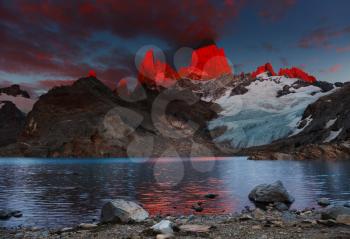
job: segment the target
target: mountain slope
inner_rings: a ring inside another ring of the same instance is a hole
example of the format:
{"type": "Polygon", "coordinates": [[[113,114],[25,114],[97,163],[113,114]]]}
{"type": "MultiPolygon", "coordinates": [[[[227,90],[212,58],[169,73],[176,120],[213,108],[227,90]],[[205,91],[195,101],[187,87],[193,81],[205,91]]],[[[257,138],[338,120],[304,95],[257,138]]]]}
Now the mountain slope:
{"type": "MultiPolygon", "coordinates": [[[[174,152],[185,157],[195,153],[192,145],[199,144],[204,145],[212,151],[217,153],[215,145],[211,143],[209,136],[205,130],[206,122],[216,116],[209,106],[211,103],[203,102],[190,91],[171,91],[167,90],[157,91],[145,88],[147,97],[142,98],[134,97],[130,94],[122,95],[117,95],[93,76],[80,79],[70,86],[57,87],[40,97],[27,117],[24,129],[18,142],[5,148],[0,149],[0,155],[8,155],[52,157],[107,157],[166,156],[175,156],[174,152]],[[173,137],[178,132],[188,134],[183,137],[173,137]]],[[[196,149],[198,154],[200,149],[196,149]]]]}
{"type": "Polygon", "coordinates": [[[309,158],[310,159],[318,159],[322,158],[329,159],[350,159],[350,106],[350,84],[346,84],[342,87],[337,89],[331,94],[322,97],[312,104],[308,106],[303,114],[302,118],[299,122],[299,129],[297,134],[290,137],[273,142],[271,145],[249,149],[241,152],[247,152],[255,159],[269,158],[273,159],[283,155],[288,158],[301,159],[309,158]]]}

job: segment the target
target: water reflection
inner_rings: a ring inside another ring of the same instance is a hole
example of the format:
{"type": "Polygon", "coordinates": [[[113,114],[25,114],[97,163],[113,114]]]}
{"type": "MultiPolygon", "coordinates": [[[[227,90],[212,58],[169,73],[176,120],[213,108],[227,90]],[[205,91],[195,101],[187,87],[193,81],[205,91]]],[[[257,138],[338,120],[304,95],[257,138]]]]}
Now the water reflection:
{"type": "Polygon", "coordinates": [[[328,197],[339,203],[350,199],[350,162],[286,161],[249,161],[244,158],[217,159],[213,162],[206,157],[202,162],[196,159],[194,168],[193,161],[181,160],[183,172],[175,183],[160,182],[155,175],[166,175],[169,171],[176,172],[179,167],[179,161],[170,160],[157,165],[156,160],[150,160],[139,163],[125,159],[93,160],[66,160],[48,159],[44,160],[32,159],[0,159],[0,208],[16,209],[23,211],[23,217],[0,222],[0,226],[30,225],[54,227],[70,226],[82,222],[89,222],[98,217],[103,204],[110,199],[117,198],[124,198],[138,201],[152,214],[189,214],[194,213],[190,206],[201,200],[204,204],[204,209],[202,213],[209,214],[227,213],[237,211],[250,204],[247,197],[251,189],[258,184],[265,182],[269,183],[280,179],[296,199],[292,207],[299,208],[315,206],[316,199],[320,197],[328,197]],[[213,200],[203,198],[206,193],[214,193],[220,196],[213,200]],[[211,170],[195,170],[204,168],[206,164],[211,166],[211,170]]]}

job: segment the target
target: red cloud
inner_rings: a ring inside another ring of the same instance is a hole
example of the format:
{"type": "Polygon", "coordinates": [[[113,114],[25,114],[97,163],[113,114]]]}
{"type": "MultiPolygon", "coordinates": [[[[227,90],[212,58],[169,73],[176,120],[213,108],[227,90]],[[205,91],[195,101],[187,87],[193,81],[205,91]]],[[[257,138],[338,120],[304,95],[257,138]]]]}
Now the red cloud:
{"type": "Polygon", "coordinates": [[[335,38],[343,36],[347,34],[350,34],[350,26],[345,27],[340,29],[336,29],[327,27],[318,28],[312,31],[301,39],[300,40],[298,44],[300,48],[310,48],[317,47],[330,48],[334,48],[331,44],[331,40],[335,39],[335,38]]]}
{"type": "Polygon", "coordinates": [[[338,64],[334,65],[330,67],[327,69],[320,70],[321,73],[327,73],[325,74],[332,73],[336,73],[340,71],[342,67],[342,66],[341,64],[338,64]]]}
{"type": "Polygon", "coordinates": [[[339,71],[342,67],[342,65],[341,64],[337,64],[329,68],[329,72],[331,73],[335,73],[339,71]]]}
{"type": "Polygon", "coordinates": [[[349,52],[350,50],[350,45],[343,47],[337,47],[336,50],[339,54],[340,53],[349,52]]]}

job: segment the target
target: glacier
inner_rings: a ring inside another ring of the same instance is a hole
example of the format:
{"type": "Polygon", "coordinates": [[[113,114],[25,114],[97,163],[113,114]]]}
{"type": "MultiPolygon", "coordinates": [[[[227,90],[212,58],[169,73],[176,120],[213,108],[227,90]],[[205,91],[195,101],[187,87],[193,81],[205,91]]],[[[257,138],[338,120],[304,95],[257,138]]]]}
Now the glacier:
{"type": "Polygon", "coordinates": [[[227,90],[225,94],[214,102],[220,105],[223,110],[219,113],[219,117],[213,120],[208,125],[210,131],[218,127],[226,127],[226,131],[221,135],[213,139],[217,142],[229,142],[236,148],[243,148],[268,144],[275,140],[293,135],[300,132],[298,128],[298,124],[302,117],[303,113],[308,105],[315,102],[318,98],[329,93],[322,93],[319,87],[312,85],[297,87],[292,87],[299,79],[280,76],[274,76],[270,77],[261,74],[261,78],[252,82],[247,86],[248,92],[242,95],[230,95],[231,89],[227,90]],[[277,98],[277,92],[283,89],[286,85],[290,86],[290,93],[277,98]]]}

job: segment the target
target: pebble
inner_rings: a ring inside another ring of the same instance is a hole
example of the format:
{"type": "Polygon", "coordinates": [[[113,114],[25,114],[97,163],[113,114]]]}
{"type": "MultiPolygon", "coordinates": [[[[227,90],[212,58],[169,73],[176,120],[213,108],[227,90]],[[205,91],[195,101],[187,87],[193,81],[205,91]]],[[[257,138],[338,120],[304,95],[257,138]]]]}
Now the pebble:
{"type": "Polygon", "coordinates": [[[85,223],[81,223],[80,225],[79,223],[79,228],[84,229],[92,229],[97,227],[97,225],[95,224],[85,223]]]}
{"type": "Polygon", "coordinates": [[[212,199],[216,198],[218,195],[217,194],[213,194],[209,193],[211,194],[207,194],[206,193],[205,198],[212,199]]]}
{"type": "Polygon", "coordinates": [[[156,237],[156,239],[170,239],[175,237],[171,234],[158,234],[156,237]]]}

